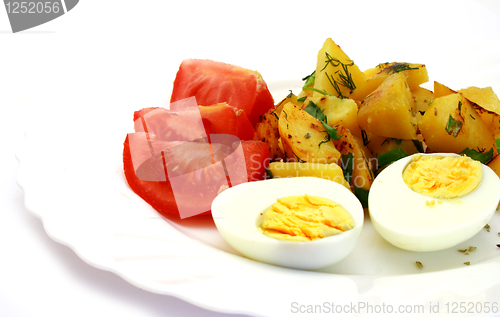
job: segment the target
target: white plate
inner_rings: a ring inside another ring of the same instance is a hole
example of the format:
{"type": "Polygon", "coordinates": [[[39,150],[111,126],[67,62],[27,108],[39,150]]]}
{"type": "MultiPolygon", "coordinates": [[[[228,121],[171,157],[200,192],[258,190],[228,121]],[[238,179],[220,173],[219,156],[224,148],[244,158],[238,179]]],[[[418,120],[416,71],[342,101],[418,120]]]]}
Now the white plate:
{"type": "MultiPolygon", "coordinates": [[[[427,313],[439,303],[441,314],[453,308],[454,303],[465,302],[469,305],[500,305],[500,249],[496,247],[500,240],[500,213],[496,212],[490,223],[490,232],[484,230],[467,242],[449,250],[427,253],[414,253],[398,249],[385,242],[375,231],[367,217],[357,246],[349,256],[339,263],[315,272],[287,269],[252,261],[241,256],[222,239],[210,217],[180,220],[163,218],[129,189],[123,176],[121,160],[122,146],[126,133],[131,131],[133,110],[143,106],[131,105],[120,107],[112,93],[100,91],[104,99],[90,98],[102,106],[86,112],[88,98],[74,99],[73,92],[60,96],[45,106],[52,107],[50,114],[31,126],[26,133],[26,140],[17,153],[20,164],[18,181],[25,193],[25,200],[28,210],[41,219],[48,234],[55,240],[70,247],[85,261],[96,267],[116,273],[138,287],[152,292],[172,295],[210,310],[264,316],[293,315],[308,308],[325,313],[333,310],[355,313],[404,308],[427,313]],[[457,250],[471,245],[478,248],[467,256],[457,250]],[[64,112],[68,105],[80,110],[70,116],[64,112]],[[422,262],[424,266],[421,270],[415,265],[416,260],[422,262]],[[463,265],[467,260],[471,266],[463,265]]],[[[289,89],[296,91],[301,84],[300,80],[268,83],[277,101],[288,93],[289,89]]],[[[491,78],[490,83],[498,93],[498,78],[491,78]]]]}

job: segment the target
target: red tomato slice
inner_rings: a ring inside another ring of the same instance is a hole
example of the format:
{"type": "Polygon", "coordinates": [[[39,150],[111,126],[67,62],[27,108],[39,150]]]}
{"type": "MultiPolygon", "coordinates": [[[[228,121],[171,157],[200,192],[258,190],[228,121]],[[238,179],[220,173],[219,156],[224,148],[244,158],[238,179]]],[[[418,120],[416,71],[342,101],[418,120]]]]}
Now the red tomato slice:
{"type": "Polygon", "coordinates": [[[255,132],[255,130],[249,120],[244,111],[231,106],[226,103],[219,103],[219,104],[208,106],[199,106],[202,119],[204,123],[207,134],[231,134],[236,136],[241,140],[253,140],[255,132]],[[209,130],[206,126],[210,126],[209,130]]]}
{"type": "Polygon", "coordinates": [[[258,141],[243,141],[241,142],[245,158],[246,166],[246,170],[248,177],[248,181],[254,181],[261,180],[266,178],[266,169],[269,164],[270,160],[270,154],[267,146],[264,142],[258,141]]]}
{"type": "Polygon", "coordinates": [[[236,134],[237,130],[237,125],[236,116],[234,108],[230,107],[225,103],[209,106],[199,106],[199,109],[207,135],[214,134],[236,134]]]}
{"type": "Polygon", "coordinates": [[[169,110],[162,108],[145,108],[134,113],[134,125],[136,133],[146,131],[155,134],[158,140],[170,141],[177,140],[181,140],[188,141],[200,138],[212,134],[229,134],[237,136],[240,140],[253,140],[255,130],[250,123],[244,112],[228,105],[226,102],[209,106],[198,106],[197,108],[179,109],[175,111],[169,110]],[[200,115],[204,129],[204,134],[200,124],[199,119],[200,115]],[[148,129],[143,129],[145,124],[148,129]],[[191,122],[187,126],[186,122],[191,122]]]}
{"type": "MultiPolygon", "coordinates": [[[[148,203],[162,215],[177,215],[179,214],[172,188],[169,181],[149,181],[141,179],[137,177],[133,162],[132,154],[130,149],[129,136],[128,134],[124,143],[123,157],[124,173],[127,181],[129,185],[134,192],[148,203]]],[[[149,148],[142,148],[142,155],[138,154],[134,154],[137,156],[149,157],[150,155],[149,148]]],[[[138,148],[136,151],[140,151],[138,148]]]]}
{"type": "Polygon", "coordinates": [[[270,109],[274,107],[274,101],[262,76],[257,72],[220,62],[208,60],[189,59],[183,61],[175,78],[171,101],[172,102],[195,96],[198,104],[206,106],[225,102],[232,106],[244,111],[253,127],[257,124],[260,116],[265,113],[270,109]]]}
{"type": "MultiPolygon", "coordinates": [[[[123,159],[125,176],[128,183],[134,192],[142,198],[162,215],[176,215],[182,218],[209,212],[211,203],[218,193],[226,188],[239,182],[262,179],[265,177],[265,170],[269,162],[270,156],[266,145],[259,141],[241,141],[241,148],[243,155],[233,155],[238,153],[233,144],[215,143],[210,144],[201,140],[193,142],[169,142],[157,140],[155,136],[151,134],[148,139],[144,131],[128,134],[124,144],[123,159]],[[244,177],[237,177],[243,173],[244,177]]],[[[222,135],[212,135],[212,139],[216,141],[222,140],[222,135]]]]}
{"type": "Polygon", "coordinates": [[[244,111],[244,110],[237,109],[236,111],[237,131],[237,137],[238,135],[241,140],[254,140],[255,130],[252,125],[244,111]]]}
{"type": "Polygon", "coordinates": [[[206,137],[206,133],[200,113],[197,107],[183,110],[181,111],[171,111],[164,108],[157,108],[145,108],[135,112],[134,115],[134,128],[136,132],[148,132],[155,135],[157,140],[168,141],[189,141],[201,138],[206,137]]]}

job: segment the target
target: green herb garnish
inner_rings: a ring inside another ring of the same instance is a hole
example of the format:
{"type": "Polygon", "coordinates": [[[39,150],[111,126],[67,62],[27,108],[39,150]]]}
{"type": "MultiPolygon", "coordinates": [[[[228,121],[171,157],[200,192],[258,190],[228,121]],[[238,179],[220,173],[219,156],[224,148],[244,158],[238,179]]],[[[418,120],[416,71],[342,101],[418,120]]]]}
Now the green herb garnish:
{"type": "Polygon", "coordinates": [[[467,148],[460,152],[460,155],[465,155],[484,164],[485,164],[493,158],[493,148],[490,149],[490,151],[486,152],[479,150],[475,150],[467,148]]]}
{"type": "Polygon", "coordinates": [[[349,185],[350,183],[352,178],[353,170],[353,156],[352,152],[347,154],[343,154],[341,158],[341,165],[340,165],[344,175],[344,177],[349,185]]]}
{"type": "Polygon", "coordinates": [[[362,139],[364,147],[365,146],[366,146],[371,142],[368,140],[368,136],[365,130],[361,130],[362,139]]]}
{"type": "Polygon", "coordinates": [[[337,93],[338,97],[343,99],[348,97],[344,96],[343,95],[339,85],[333,76],[327,75],[329,74],[325,72],[325,74],[330,83],[334,89],[337,93]]]}
{"type": "Polygon", "coordinates": [[[417,149],[418,152],[423,153],[424,153],[423,143],[421,141],[417,140],[412,140],[414,144],[417,149]]]}
{"type": "Polygon", "coordinates": [[[266,168],[266,179],[273,179],[274,177],[270,169],[268,168],[266,168]]]}
{"type": "Polygon", "coordinates": [[[303,163],[307,162],[305,160],[301,158],[292,151],[292,153],[296,158],[296,159],[299,163],[303,163]]]}
{"type": "Polygon", "coordinates": [[[379,155],[378,155],[377,159],[379,167],[383,167],[390,164],[391,163],[407,156],[409,155],[401,148],[397,148],[392,150],[379,155]]]}
{"type": "Polygon", "coordinates": [[[419,68],[413,68],[407,63],[396,63],[392,65],[385,68],[384,71],[388,72],[386,73],[389,74],[394,74],[402,71],[411,70],[416,70],[419,68]]]}
{"type": "Polygon", "coordinates": [[[325,129],[327,136],[325,137],[325,141],[320,142],[318,146],[321,146],[321,144],[326,143],[333,139],[333,140],[337,140],[341,138],[343,135],[337,136],[338,131],[334,128],[333,128],[326,123],[327,119],[327,118],[322,111],[314,102],[310,101],[304,110],[312,116],[320,121],[325,129]]]}
{"type": "Polygon", "coordinates": [[[279,120],[279,117],[277,113],[275,112],[277,111],[274,111],[270,112],[274,115],[277,120],[279,120]]]}
{"type": "Polygon", "coordinates": [[[322,111],[313,101],[309,101],[308,105],[303,109],[312,116],[320,121],[326,121],[326,117],[322,111]]]}
{"type": "Polygon", "coordinates": [[[384,63],[380,63],[375,67],[377,68],[381,68],[381,69],[385,68],[390,64],[392,63],[386,62],[384,63]]]}
{"type": "Polygon", "coordinates": [[[315,80],[315,72],[314,70],[311,74],[303,78],[302,77],[302,81],[305,81],[303,88],[304,89],[306,87],[310,87],[314,86],[315,80]]]}
{"type": "Polygon", "coordinates": [[[450,115],[445,129],[448,134],[453,136],[455,139],[462,128],[463,122],[455,120],[451,115],[450,115]]]}
{"type": "Polygon", "coordinates": [[[328,139],[327,142],[331,140],[329,139],[338,140],[339,140],[343,135],[338,136],[337,133],[338,133],[337,129],[334,128],[330,126],[326,123],[325,122],[321,122],[326,130],[325,133],[326,131],[328,135],[328,139]]]}
{"type": "Polygon", "coordinates": [[[333,77],[335,76],[329,76],[327,73],[326,75],[329,81],[330,82],[340,98],[347,98],[341,93],[340,86],[346,87],[352,92],[356,87],[351,74],[348,68],[354,65],[353,61],[347,64],[343,63],[339,60],[333,57],[327,52],[325,52],[326,58],[325,65],[321,71],[325,70],[330,63],[335,68],[341,65],[342,71],[340,70],[336,71],[334,75],[337,75],[338,80],[333,77]]]}
{"type": "Polygon", "coordinates": [[[322,90],[314,88],[315,87],[303,87],[303,90],[311,90],[319,93],[325,95],[331,96],[332,95],[322,90]]]}
{"type": "Polygon", "coordinates": [[[354,186],[354,193],[361,203],[363,208],[368,208],[368,201],[369,191],[360,187],[356,186],[354,186]]]}

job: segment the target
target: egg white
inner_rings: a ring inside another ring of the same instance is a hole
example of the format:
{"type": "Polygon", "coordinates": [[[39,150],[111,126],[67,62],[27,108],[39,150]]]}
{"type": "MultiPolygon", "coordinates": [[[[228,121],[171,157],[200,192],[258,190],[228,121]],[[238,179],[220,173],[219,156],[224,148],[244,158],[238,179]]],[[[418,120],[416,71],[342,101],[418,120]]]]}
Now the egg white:
{"type": "Polygon", "coordinates": [[[212,215],[215,223],[223,238],[235,249],[245,256],[251,259],[275,265],[297,269],[310,270],[318,269],[337,262],[346,257],[354,248],[363,226],[364,216],[363,208],[354,194],[342,185],[329,180],[312,177],[295,177],[293,178],[279,178],[261,181],[244,183],[227,189],[217,196],[212,204],[212,215]],[[281,197],[305,194],[327,198],[341,205],[352,217],[355,224],[354,228],[340,234],[316,240],[303,242],[278,240],[264,235],[258,228],[260,215],[281,197]]]}
{"type": "MultiPolygon", "coordinates": [[[[424,252],[442,250],[455,246],[471,238],[483,228],[494,214],[500,199],[500,178],[486,165],[481,165],[483,176],[481,182],[475,190],[468,194],[459,198],[449,199],[436,199],[416,192],[409,188],[404,181],[402,175],[403,171],[413,156],[409,156],[395,162],[383,170],[375,179],[370,191],[368,201],[370,216],[373,225],[382,237],[392,244],[400,248],[412,251],[424,252]],[[434,201],[433,205],[429,206],[428,203],[434,201]]],[[[439,153],[425,155],[452,156],[457,154],[439,153]]]]}

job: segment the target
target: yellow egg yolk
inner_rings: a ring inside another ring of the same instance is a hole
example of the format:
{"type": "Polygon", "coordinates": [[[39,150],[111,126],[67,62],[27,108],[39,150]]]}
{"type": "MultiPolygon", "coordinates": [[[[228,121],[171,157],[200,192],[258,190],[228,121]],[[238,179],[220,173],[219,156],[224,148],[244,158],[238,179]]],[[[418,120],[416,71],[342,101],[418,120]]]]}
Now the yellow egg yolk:
{"type": "Polygon", "coordinates": [[[328,199],[314,196],[303,195],[305,196],[290,196],[278,199],[271,207],[262,214],[259,230],[269,237],[283,240],[298,241],[309,241],[335,235],[354,228],[354,222],[351,216],[343,207],[328,199]]]}
{"type": "Polygon", "coordinates": [[[474,190],[482,180],[482,170],[481,163],[465,156],[445,156],[423,155],[415,155],[407,166],[403,172],[403,180],[413,191],[435,198],[440,198],[449,199],[461,197],[468,194],[474,190]]]}

